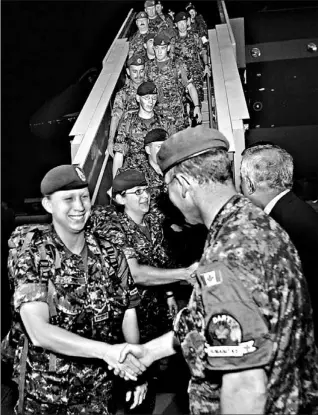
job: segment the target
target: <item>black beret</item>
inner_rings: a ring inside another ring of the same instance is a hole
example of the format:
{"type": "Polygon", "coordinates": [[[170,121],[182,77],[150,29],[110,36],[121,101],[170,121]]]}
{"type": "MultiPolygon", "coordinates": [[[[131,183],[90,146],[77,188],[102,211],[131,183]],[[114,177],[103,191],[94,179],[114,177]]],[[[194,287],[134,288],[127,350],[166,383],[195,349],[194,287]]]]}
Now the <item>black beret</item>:
{"type": "Polygon", "coordinates": [[[153,142],[164,141],[168,138],[168,134],[164,129],[160,128],[155,128],[147,133],[144,140],[144,146],[145,146],[153,142]]]}
{"type": "Polygon", "coordinates": [[[148,16],[146,12],[142,11],[138,13],[137,14],[135,19],[137,20],[138,19],[147,18],[148,20],[148,16]]]}
{"type": "Polygon", "coordinates": [[[83,171],[80,167],[72,165],[60,165],[50,170],[44,177],[41,183],[41,192],[44,196],[53,194],[54,192],[58,191],[79,189],[83,188],[88,187],[88,184],[85,175],[83,171]]]}
{"type": "Polygon", "coordinates": [[[165,173],[170,169],[181,162],[206,152],[215,147],[222,147],[228,150],[229,148],[229,144],[226,138],[220,132],[205,125],[200,125],[193,128],[189,127],[186,129],[178,132],[169,137],[162,145],[157,155],[158,164],[161,170],[165,173]]]}
{"type": "Polygon", "coordinates": [[[127,67],[132,66],[130,65],[134,65],[138,66],[141,65],[145,65],[145,59],[143,55],[139,54],[135,54],[128,58],[127,63],[127,67]]]}
{"type": "Polygon", "coordinates": [[[114,178],[112,188],[114,194],[116,193],[120,193],[126,190],[131,189],[137,186],[147,186],[147,182],[144,174],[141,172],[137,170],[133,169],[129,169],[120,173],[114,178]]]}
{"type": "Polygon", "coordinates": [[[190,4],[189,2],[185,8],[186,11],[192,10],[192,9],[196,10],[195,6],[190,2],[190,4]]]}
{"type": "Polygon", "coordinates": [[[170,39],[165,33],[161,32],[159,34],[158,33],[154,39],[154,46],[163,45],[169,45],[170,43],[170,39]]]}
{"type": "Polygon", "coordinates": [[[146,0],[144,4],[144,7],[147,7],[145,8],[155,6],[155,1],[153,0],[146,0]]]}
{"type": "Polygon", "coordinates": [[[137,94],[140,96],[142,96],[150,94],[157,94],[157,90],[156,86],[153,82],[149,81],[145,82],[144,82],[140,85],[139,86],[137,90],[137,94]]]}
{"type": "Polygon", "coordinates": [[[144,43],[146,43],[149,41],[147,40],[154,39],[156,35],[156,34],[152,32],[149,33],[148,32],[144,38],[144,43]]]}
{"type": "Polygon", "coordinates": [[[175,23],[176,23],[183,20],[187,20],[189,18],[189,14],[186,12],[180,11],[182,12],[178,12],[175,18],[175,23]]]}

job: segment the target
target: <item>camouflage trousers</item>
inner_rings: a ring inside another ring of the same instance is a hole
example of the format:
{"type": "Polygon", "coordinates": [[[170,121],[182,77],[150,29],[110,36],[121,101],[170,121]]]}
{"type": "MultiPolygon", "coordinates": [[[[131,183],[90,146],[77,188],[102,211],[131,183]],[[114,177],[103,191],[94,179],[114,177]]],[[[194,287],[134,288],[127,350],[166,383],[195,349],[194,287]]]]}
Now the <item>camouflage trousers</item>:
{"type": "MultiPolygon", "coordinates": [[[[83,414],[94,415],[110,415],[116,413],[115,408],[114,410],[110,409],[109,404],[98,402],[91,402],[83,404],[72,405],[68,405],[46,404],[37,402],[28,397],[26,397],[24,401],[24,405],[23,414],[46,415],[78,415],[83,414]]],[[[15,408],[15,414],[20,415],[18,411],[18,403],[15,408]]]]}
{"type": "Polygon", "coordinates": [[[165,103],[158,104],[160,111],[164,118],[164,119],[168,124],[168,130],[169,136],[188,127],[189,125],[188,119],[185,116],[183,105],[181,99],[179,105],[173,107],[165,103]]]}
{"type": "Polygon", "coordinates": [[[204,101],[204,94],[203,87],[204,81],[202,68],[200,66],[193,71],[193,83],[197,91],[197,92],[200,104],[201,103],[204,101]]]}
{"type": "MultiPolygon", "coordinates": [[[[84,385],[80,378],[74,378],[69,381],[68,386],[64,385],[57,381],[56,383],[52,382],[44,387],[43,385],[39,385],[35,388],[30,383],[30,379],[26,380],[23,404],[19,406],[19,400],[15,408],[16,415],[24,414],[47,415],[68,415],[91,414],[99,414],[110,415],[116,413],[113,398],[113,380],[105,380],[97,386],[93,379],[84,385]]],[[[53,379],[54,375],[49,377],[53,379]]]]}
{"type": "Polygon", "coordinates": [[[148,289],[143,291],[141,301],[137,309],[137,313],[140,331],[140,335],[141,343],[144,343],[166,333],[172,329],[172,318],[169,311],[166,299],[164,298],[164,294],[160,290],[148,289]]]}
{"type": "Polygon", "coordinates": [[[205,380],[198,380],[191,378],[188,389],[189,399],[189,407],[191,415],[214,415],[220,414],[220,385],[211,383],[205,380]]]}

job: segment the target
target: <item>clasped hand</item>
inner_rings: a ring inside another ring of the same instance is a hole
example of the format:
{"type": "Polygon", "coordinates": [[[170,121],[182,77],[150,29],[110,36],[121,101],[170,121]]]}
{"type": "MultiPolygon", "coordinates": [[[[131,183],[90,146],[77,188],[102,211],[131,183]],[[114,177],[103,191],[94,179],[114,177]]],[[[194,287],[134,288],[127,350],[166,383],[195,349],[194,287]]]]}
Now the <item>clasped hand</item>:
{"type": "Polygon", "coordinates": [[[123,350],[128,346],[125,342],[124,344],[110,345],[105,345],[105,351],[102,357],[104,361],[108,364],[108,369],[114,371],[114,374],[123,378],[128,381],[129,380],[136,381],[138,376],[142,374],[146,370],[147,366],[139,360],[138,355],[137,357],[132,353],[126,353],[126,355],[123,354],[123,350]]]}

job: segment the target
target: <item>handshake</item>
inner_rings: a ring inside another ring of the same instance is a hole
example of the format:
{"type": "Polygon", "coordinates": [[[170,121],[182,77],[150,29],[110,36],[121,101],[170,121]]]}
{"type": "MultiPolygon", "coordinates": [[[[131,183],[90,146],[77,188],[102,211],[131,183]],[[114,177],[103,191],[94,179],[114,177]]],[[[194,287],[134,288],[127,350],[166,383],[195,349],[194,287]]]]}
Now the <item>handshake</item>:
{"type": "Polygon", "coordinates": [[[108,365],[109,370],[113,370],[115,375],[119,376],[127,380],[131,380],[136,381],[138,376],[142,374],[153,362],[162,358],[172,355],[176,353],[174,346],[174,335],[173,330],[163,335],[142,345],[132,344],[127,343],[114,345],[110,345],[105,343],[101,343],[103,346],[103,352],[101,357],[108,365]]]}
{"type": "Polygon", "coordinates": [[[124,343],[125,344],[110,345],[105,343],[105,349],[102,358],[108,365],[108,370],[113,370],[115,375],[119,376],[127,380],[131,380],[136,381],[138,376],[142,374],[153,362],[155,360],[150,351],[147,351],[146,345],[140,345],[124,343]]]}

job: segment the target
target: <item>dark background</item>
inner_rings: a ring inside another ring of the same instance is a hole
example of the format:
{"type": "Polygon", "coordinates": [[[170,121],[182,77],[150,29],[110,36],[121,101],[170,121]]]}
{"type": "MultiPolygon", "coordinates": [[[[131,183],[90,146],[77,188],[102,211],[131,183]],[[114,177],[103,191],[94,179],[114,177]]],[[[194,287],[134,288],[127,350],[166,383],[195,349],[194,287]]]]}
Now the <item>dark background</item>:
{"type": "MultiPolygon", "coordinates": [[[[48,100],[61,92],[76,81],[88,68],[100,66],[103,58],[131,8],[143,10],[143,1],[48,1],[2,1],[2,169],[2,200],[19,207],[25,198],[39,196],[39,183],[46,171],[55,165],[70,161],[68,141],[41,140],[30,132],[29,123],[30,117],[48,100]]],[[[197,2],[202,4],[209,16],[217,16],[217,9],[215,1],[197,2]]],[[[186,2],[168,2],[177,11],[183,10],[186,2]]]]}
{"type": "MultiPolygon", "coordinates": [[[[100,67],[102,60],[131,7],[138,11],[143,9],[143,1],[91,1],[35,0],[31,1],[2,1],[2,140],[2,152],[1,175],[2,201],[9,202],[16,210],[23,209],[23,198],[38,197],[40,180],[50,167],[70,161],[68,137],[58,140],[41,140],[30,132],[29,119],[46,101],[60,93],[76,81],[89,67],[100,67]]],[[[314,59],[306,59],[306,67],[302,61],[252,64],[248,73],[250,84],[248,92],[251,114],[251,127],[262,125],[255,137],[259,137],[263,127],[317,124],[317,63],[313,66],[314,59]],[[258,91],[260,86],[254,74],[262,71],[267,87],[274,85],[278,94],[266,97],[263,101],[263,111],[253,112],[252,103],[259,100],[258,91]],[[288,83],[295,73],[299,74],[297,83],[292,91],[288,83]]],[[[317,1],[227,1],[229,17],[245,17],[246,43],[268,42],[293,38],[308,37],[318,31],[317,18],[317,8],[314,15],[313,7],[318,5],[317,1]]],[[[220,23],[216,0],[196,1],[197,10],[204,15],[210,28],[220,23]]],[[[164,2],[166,12],[169,6],[177,12],[184,9],[185,1],[164,2]]],[[[297,156],[298,137],[295,132],[291,142],[296,143],[291,149],[297,156]]],[[[307,153],[298,163],[305,167],[307,153]]],[[[272,135],[267,131],[263,130],[266,135],[272,135]]],[[[286,140],[290,142],[288,131],[286,140]]]]}

